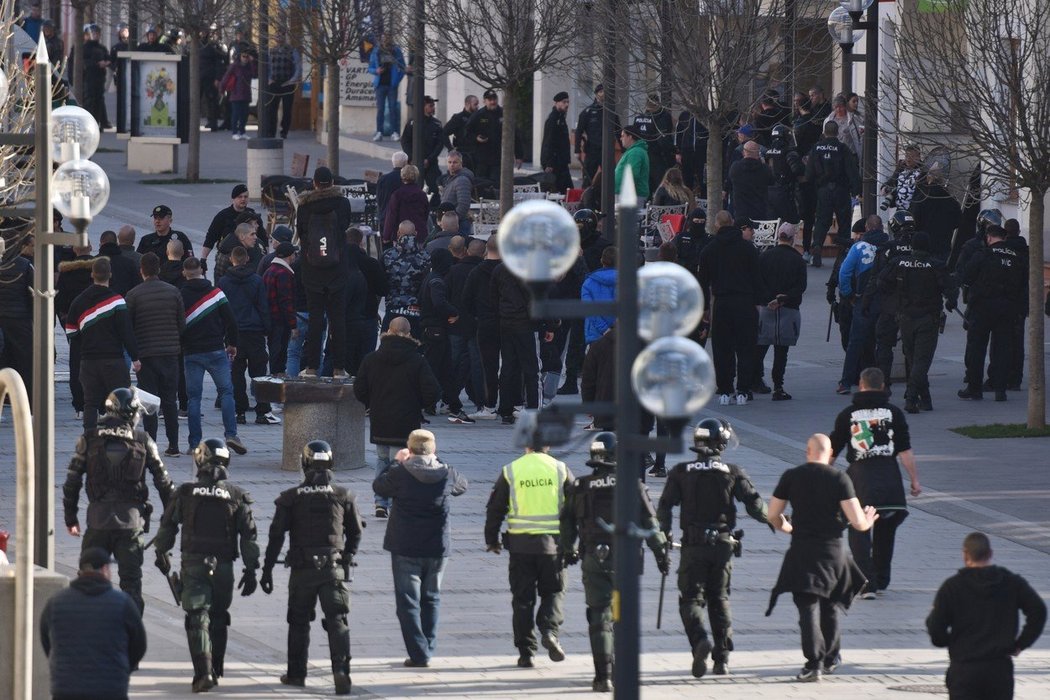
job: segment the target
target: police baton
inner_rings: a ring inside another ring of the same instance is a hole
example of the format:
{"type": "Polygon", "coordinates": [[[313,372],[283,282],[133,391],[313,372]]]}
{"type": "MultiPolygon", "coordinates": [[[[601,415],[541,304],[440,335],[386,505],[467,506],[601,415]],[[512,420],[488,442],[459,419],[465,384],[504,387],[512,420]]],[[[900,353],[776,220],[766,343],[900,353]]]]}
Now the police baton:
{"type": "Polygon", "coordinates": [[[826,338],[826,342],[830,342],[830,338],[832,326],[838,307],[838,301],[830,305],[829,314],[829,318],[827,326],[826,338]]]}
{"type": "Polygon", "coordinates": [[[181,597],[183,586],[179,574],[173,571],[166,575],[165,576],[166,580],[172,593],[177,606],[181,606],[181,597]]]}
{"type": "MultiPolygon", "coordinates": [[[[661,629],[662,619],[662,612],[665,593],[666,582],[668,574],[663,572],[661,580],[659,596],[656,629],[661,629]]],[[[672,549],[681,547],[680,543],[674,542],[668,542],[668,555],[670,554],[670,550],[672,549]]]]}

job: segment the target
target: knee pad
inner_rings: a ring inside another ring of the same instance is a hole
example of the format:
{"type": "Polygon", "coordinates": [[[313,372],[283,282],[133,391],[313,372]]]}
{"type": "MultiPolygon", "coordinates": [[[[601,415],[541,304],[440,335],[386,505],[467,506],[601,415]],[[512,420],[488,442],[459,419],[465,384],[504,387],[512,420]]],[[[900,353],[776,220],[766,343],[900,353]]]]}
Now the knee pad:
{"type": "Polygon", "coordinates": [[[232,625],[232,619],[228,611],[223,611],[221,612],[212,612],[210,616],[210,627],[227,627],[232,625]]]}
{"type": "Polygon", "coordinates": [[[316,618],[316,614],[315,610],[306,611],[289,608],[287,614],[286,621],[290,624],[308,624],[316,618]]]}
{"type": "Polygon", "coordinates": [[[348,621],[346,615],[341,615],[322,619],[322,627],[326,632],[337,631],[348,628],[348,621]]]}
{"type": "Polygon", "coordinates": [[[203,631],[206,627],[204,620],[207,618],[208,614],[206,610],[198,609],[186,613],[185,618],[185,627],[187,631],[203,631]]]}

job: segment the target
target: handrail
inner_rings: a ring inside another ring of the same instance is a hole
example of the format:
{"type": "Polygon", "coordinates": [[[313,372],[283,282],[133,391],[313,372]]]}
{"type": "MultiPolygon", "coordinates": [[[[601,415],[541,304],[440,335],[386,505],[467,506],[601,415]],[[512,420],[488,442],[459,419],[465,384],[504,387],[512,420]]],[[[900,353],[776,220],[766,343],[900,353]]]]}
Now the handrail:
{"type": "Polygon", "coordinates": [[[15,700],[32,700],[33,602],[34,589],[33,566],[35,481],[33,477],[35,461],[31,412],[25,385],[20,375],[11,368],[0,369],[0,412],[6,395],[10,397],[15,435],[17,484],[15,533],[16,541],[14,620],[14,658],[13,671],[15,700]]]}

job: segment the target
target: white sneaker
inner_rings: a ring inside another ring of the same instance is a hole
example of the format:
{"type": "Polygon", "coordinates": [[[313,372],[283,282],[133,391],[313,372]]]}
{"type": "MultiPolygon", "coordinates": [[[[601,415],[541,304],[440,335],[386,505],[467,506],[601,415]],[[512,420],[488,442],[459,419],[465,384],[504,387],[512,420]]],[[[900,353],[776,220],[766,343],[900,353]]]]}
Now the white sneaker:
{"type": "Polygon", "coordinates": [[[381,132],[377,131],[372,138],[373,143],[374,142],[378,142],[382,140],[383,136],[381,132]]]}
{"type": "Polygon", "coordinates": [[[473,413],[469,414],[469,417],[475,420],[493,420],[499,417],[494,408],[482,407],[473,413]]]}
{"type": "Polygon", "coordinates": [[[731,402],[731,398],[729,394],[719,394],[719,405],[724,406],[728,406],[731,402]]]}
{"type": "Polygon", "coordinates": [[[513,417],[516,418],[520,417],[524,412],[526,410],[524,405],[519,406],[515,406],[513,410],[513,417]]]}
{"type": "Polygon", "coordinates": [[[400,139],[399,133],[395,132],[391,134],[390,139],[391,141],[398,142],[400,139]]]}
{"type": "Polygon", "coordinates": [[[747,394],[740,393],[736,395],[735,403],[739,406],[746,405],[748,401],[747,394]]]}
{"type": "Polygon", "coordinates": [[[808,252],[802,253],[802,257],[804,261],[807,265],[811,263],[812,259],[812,255],[808,252]]]}
{"type": "Polygon", "coordinates": [[[448,405],[442,401],[437,404],[436,410],[436,415],[450,415],[450,411],[448,405]]]}
{"type": "Polygon", "coordinates": [[[231,135],[231,139],[234,140],[240,140],[240,135],[236,133],[235,133],[231,135]]]}
{"type": "Polygon", "coordinates": [[[545,408],[549,407],[552,403],[554,399],[543,398],[541,404],[541,408],[545,408]]]}

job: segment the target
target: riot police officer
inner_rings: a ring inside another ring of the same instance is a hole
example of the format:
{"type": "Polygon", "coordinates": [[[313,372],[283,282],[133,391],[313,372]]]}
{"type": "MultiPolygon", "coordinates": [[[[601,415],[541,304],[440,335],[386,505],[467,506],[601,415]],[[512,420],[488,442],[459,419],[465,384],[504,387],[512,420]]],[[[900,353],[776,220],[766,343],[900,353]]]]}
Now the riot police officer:
{"type": "Polygon", "coordinates": [[[797,182],[805,173],[805,165],[792,143],[792,132],[786,125],[778,124],[771,130],[771,143],[765,154],[766,162],[772,171],[774,184],[769,187],[767,195],[768,211],[773,217],[786,222],[794,223],[799,221],[797,201],[797,182]]]}
{"type": "Polygon", "coordinates": [[[905,411],[915,414],[922,410],[934,410],[929,389],[928,372],[936,349],[942,312],[942,296],[948,311],[955,310],[957,293],[954,282],[941,261],[930,257],[930,240],[927,232],[919,231],[911,235],[911,253],[896,257],[887,264],[877,278],[879,293],[886,297],[895,299],[896,323],[900,330],[903,351],[908,365],[907,388],[905,392],[905,411]]]}
{"type": "Polygon", "coordinates": [[[1005,231],[998,225],[988,225],[985,230],[987,247],[975,253],[962,272],[962,280],[969,288],[969,302],[966,310],[967,336],[965,355],[967,386],[957,393],[961,399],[978,400],[982,398],[982,381],[986,351],[990,340],[992,357],[997,359],[992,363],[990,380],[996,401],[1006,401],[1006,387],[1013,328],[1019,317],[1027,313],[1028,296],[1027,289],[1028,277],[1021,258],[1005,241],[1005,231]]]}
{"type": "Polygon", "coordinates": [[[890,386],[889,378],[891,374],[894,350],[898,337],[898,312],[899,304],[898,295],[899,289],[895,286],[880,286],[878,281],[883,271],[895,260],[901,257],[910,256],[912,252],[911,241],[914,230],[914,217],[906,209],[897,209],[889,222],[889,229],[892,237],[888,243],[877,247],[876,258],[861,301],[867,314],[875,316],[875,361],[886,379],[886,388],[890,386]]]}
{"type": "Polygon", "coordinates": [[[280,677],[281,684],[303,687],[307,672],[310,623],[315,615],[315,603],[319,600],[324,616],[323,626],[328,635],[336,694],[345,695],[351,692],[349,631],[347,621],[349,609],[349,593],[344,582],[350,580],[349,572],[361,538],[363,527],[353,493],[343,487],[331,483],[334,459],[331,447],[326,441],[310,441],[302,450],[301,461],[304,478],[299,486],[283,491],[275,501],[276,508],[270,529],[260,584],[261,589],[268,595],[273,591],[273,569],[284,543],[285,532],[290,533],[290,548],[284,564],[291,568],[287,617],[289,624],[287,673],[280,677]]]}
{"type": "Polygon", "coordinates": [[[574,219],[580,232],[582,254],[589,273],[601,268],[601,256],[605,249],[613,244],[602,236],[599,226],[599,220],[597,214],[592,209],[579,209],[574,214],[574,219]]]}
{"type": "Polygon", "coordinates": [[[848,246],[848,229],[851,219],[851,195],[860,194],[859,174],[855,156],[838,138],[838,124],[830,120],[824,127],[823,138],[815,144],[809,155],[806,165],[806,178],[816,189],[817,201],[811,252],[814,266],[820,266],[822,248],[833,216],[837,219],[836,245],[848,246]]]}
{"type": "Polygon", "coordinates": [[[252,499],[247,492],[227,480],[230,453],[223,439],[211,438],[202,441],[192,452],[197,472],[195,481],[179,485],[173,500],[166,509],[156,539],[156,565],[169,580],[185,612],[185,624],[194,672],[192,692],[207,692],[222,677],[234,583],[234,563],[239,553],[244,559],[243,575],[237,585],[243,597],[251,595],[257,587],[256,572],[259,565],[259,550],[256,540],[256,527],[251,507],[252,499]],[[171,573],[170,553],[181,525],[183,529],[181,541],[181,577],[171,573]]]}
{"type": "Polygon", "coordinates": [[[119,388],[110,393],[105,402],[105,414],[96,427],[87,431],[78,440],[63,489],[63,502],[67,531],[74,536],[79,536],[78,503],[81,488],[87,476],[86,490],[89,502],[87,510],[87,528],[83,535],[82,550],[98,547],[115,556],[118,564],[120,586],[135,602],[140,612],[144,609],[141,587],[144,544],[143,533],[148,532],[152,510],[145,480],[146,469],[152,474],[154,485],[165,508],[175,488],[160,458],[156,444],[137,424],[142,405],[134,392],[127,388],[119,388]]]}
{"type": "MultiPolygon", "coordinates": [[[[977,252],[986,247],[985,233],[988,227],[992,225],[1003,227],[1004,219],[1001,211],[997,209],[984,209],[978,215],[975,227],[975,235],[967,240],[960,247],[954,270],[957,280],[961,282],[963,274],[970,260],[977,252]]],[[[968,304],[968,288],[961,284],[963,302],[968,304]]]]}
{"type": "MultiPolygon", "coordinates": [[[[616,435],[610,432],[600,432],[594,438],[590,447],[590,458],[585,464],[594,470],[592,474],[576,479],[566,487],[565,505],[562,511],[560,529],[561,550],[566,554],[567,564],[581,560],[590,640],[595,672],[592,688],[595,692],[608,692],[612,690],[611,676],[613,660],[613,619],[611,606],[614,587],[614,561],[612,555],[613,535],[600,526],[599,519],[609,523],[614,522],[614,495],[616,480],[616,435]],[[577,537],[580,542],[579,552],[576,547],[577,537]]],[[[655,557],[658,569],[665,576],[669,573],[668,540],[658,529],[653,506],[645,486],[640,483],[641,527],[655,532],[646,540],[655,557]]]]}
{"type": "MultiPolygon", "coordinates": [[[[583,168],[582,186],[586,187],[590,185],[602,162],[602,131],[605,107],[604,102],[604,90],[602,85],[598,84],[594,90],[594,101],[580,113],[575,133],[575,153],[583,168]]],[[[617,116],[612,116],[614,134],[619,131],[619,122],[617,116]]]]}
{"type": "Polygon", "coordinates": [[[487,551],[499,554],[504,546],[510,554],[509,578],[512,595],[512,619],[514,642],[519,651],[518,667],[534,667],[533,657],[537,649],[534,628],[539,626],[542,644],[552,661],[559,662],[565,660],[565,653],[558,640],[557,633],[564,619],[563,610],[566,582],[564,561],[558,550],[559,519],[564,499],[564,487],[574,479],[566,465],[550,456],[544,446],[533,443],[522,456],[502,468],[490,495],[486,508],[485,538],[487,551]],[[505,517],[509,526],[501,541],[499,531],[505,517]],[[540,601],[535,611],[537,595],[540,601]]]}
{"type": "Polygon", "coordinates": [[[743,503],[749,515],[760,523],[766,523],[767,506],[745,472],[736,465],[723,462],[720,456],[736,439],[733,429],[725,419],[706,418],[696,426],[692,450],[698,455],[698,460],[676,464],[670,472],[656,511],[661,530],[669,537],[672,526],[672,508],[681,505],[680,524],[682,532],[681,561],[678,576],[680,613],[693,654],[692,675],[698,678],[706,673],[706,656],[712,654],[715,675],[728,675],[728,653],[733,650],[729,596],[733,554],[739,554],[742,531],[736,529],[736,501],[743,503]],[[706,601],[713,639],[709,640],[703,626],[702,611],[706,601]]]}

